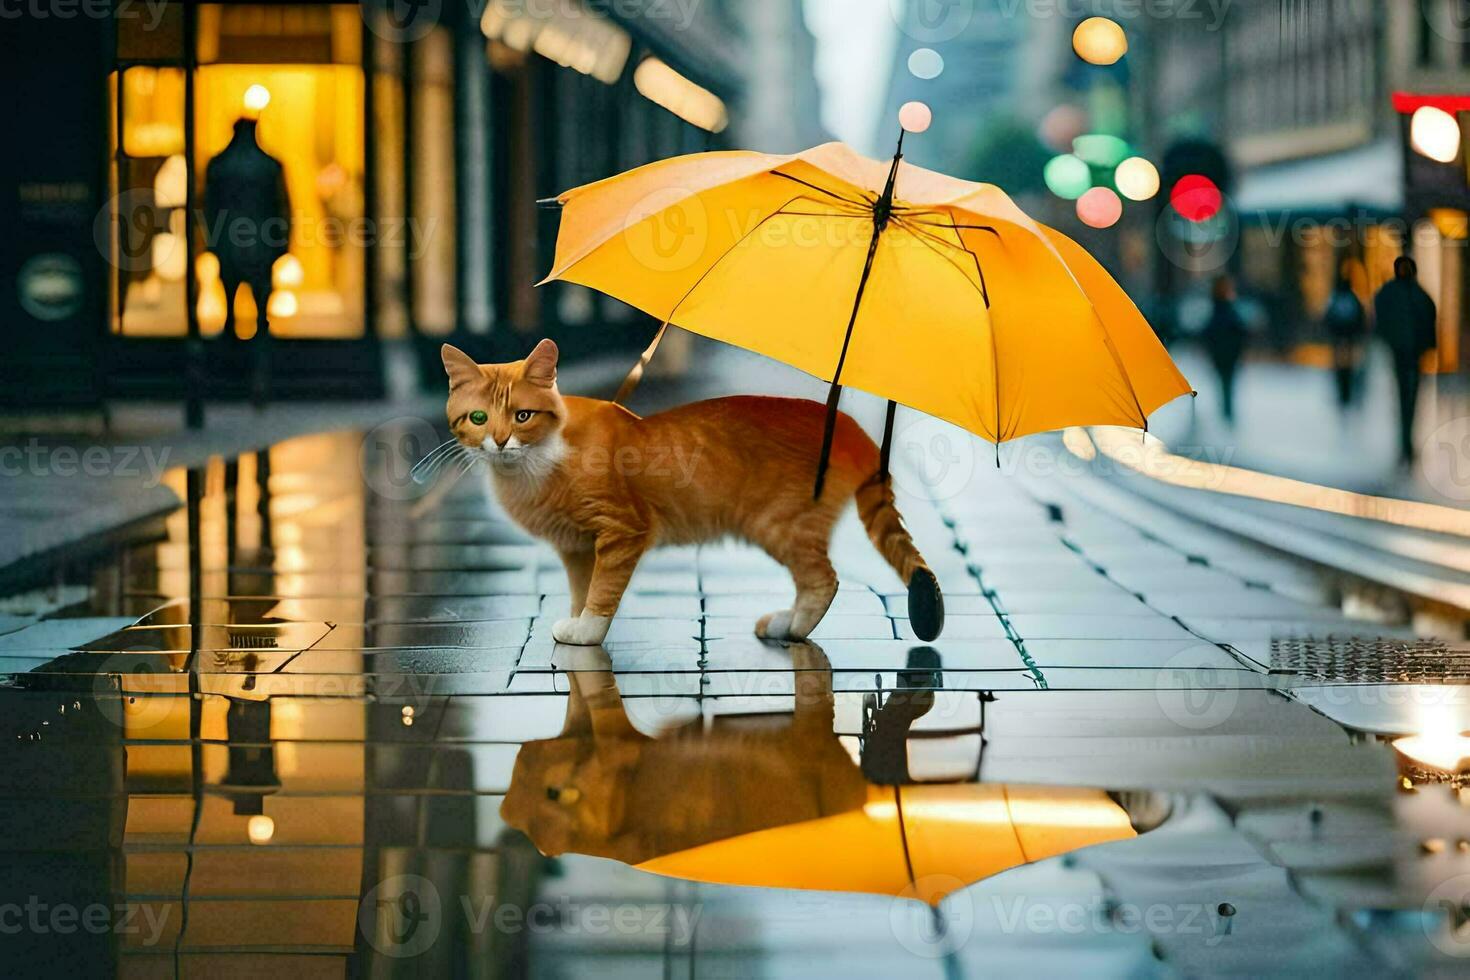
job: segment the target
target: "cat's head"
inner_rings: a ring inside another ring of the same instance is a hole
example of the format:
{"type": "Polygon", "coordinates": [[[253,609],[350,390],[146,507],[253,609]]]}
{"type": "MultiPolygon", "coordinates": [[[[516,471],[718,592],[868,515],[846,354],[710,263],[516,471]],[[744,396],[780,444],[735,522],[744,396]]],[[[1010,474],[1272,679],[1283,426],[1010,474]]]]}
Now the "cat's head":
{"type": "Polygon", "coordinates": [[[451,434],[467,449],[482,456],[495,469],[503,472],[538,471],[556,462],[562,451],[560,435],[566,419],[566,408],[556,386],[558,349],[550,339],[543,339],[525,360],[510,363],[481,365],[455,347],[445,344],[440,351],[449,382],[449,393],[446,408],[451,434]]]}

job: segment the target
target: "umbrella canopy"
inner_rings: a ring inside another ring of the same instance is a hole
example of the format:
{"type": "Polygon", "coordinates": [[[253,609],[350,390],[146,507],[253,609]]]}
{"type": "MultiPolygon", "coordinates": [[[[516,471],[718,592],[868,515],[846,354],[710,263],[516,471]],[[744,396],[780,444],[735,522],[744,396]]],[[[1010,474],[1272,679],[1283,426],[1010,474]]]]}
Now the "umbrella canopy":
{"type": "Polygon", "coordinates": [[[964,181],[902,163],[902,141],[891,164],[870,160],[835,142],[792,155],[718,151],[673,158],[565,192],[554,267],[547,279],[581,283],[636,306],[665,322],[778,359],[837,385],[850,385],[952,422],[996,443],[1072,425],[1146,426],[1148,413],[1191,389],[1133,303],[1100,265],[1070,238],[1029,218],[996,186],[964,181]]]}
{"type": "Polygon", "coordinates": [[[1125,811],[1102,790],[978,783],[869,788],[869,800],[859,809],[810,821],[757,831],[641,862],[638,868],[672,877],[724,884],[876,893],[937,903],[952,891],[1021,865],[1093,845],[1137,836],[1125,811]]]}

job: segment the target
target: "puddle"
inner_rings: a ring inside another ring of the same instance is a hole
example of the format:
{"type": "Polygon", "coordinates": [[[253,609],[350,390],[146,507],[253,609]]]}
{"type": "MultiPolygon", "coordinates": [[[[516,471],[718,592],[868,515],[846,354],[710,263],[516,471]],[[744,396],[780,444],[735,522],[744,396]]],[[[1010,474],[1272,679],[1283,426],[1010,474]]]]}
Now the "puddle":
{"type": "Polygon", "coordinates": [[[605,648],[556,647],[547,629],[567,601],[558,560],[504,523],[472,478],[430,506],[385,480],[359,434],[336,432],[166,478],[189,504],[166,520],[166,538],[129,543],[65,573],[67,606],[7,621],[0,637],[0,839],[8,874],[0,890],[0,925],[24,920],[0,939],[23,969],[143,976],[213,970],[518,975],[598,972],[786,972],[816,963],[853,974],[972,973],[996,966],[1149,975],[1439,969],[1469,951],[1470,849],[1460,732],[1470,728],[1459,650],[1396,639],[1391,662],[1361,666],[1380,638],[1314,605],[1298,619],[1270,586],[1270,562],[1252,557],[1249,586],[1234,587],[1200,542],[1179,543],[1178,575],[1162,542],[1145,541],[1150,567],[1123,566],[1135,530],[1068,512],[1059,547],[1056,515],[1002,480],[985,491],[1005,533],[915,509],[915,533],[971,541],[935,561],[951,598],[951,631],[928,647],[907,638],[900,587],[873,573],[867,552],[836,544],[844,587],[814,643],[780,647],[756,642],[749,624],[785,600],[786,581],[759,553],[728,546],[657,553],[640,572],[605,648]],[[1229,585],[1229,602],[1212,610],[1202,597],[1229,585]]]}

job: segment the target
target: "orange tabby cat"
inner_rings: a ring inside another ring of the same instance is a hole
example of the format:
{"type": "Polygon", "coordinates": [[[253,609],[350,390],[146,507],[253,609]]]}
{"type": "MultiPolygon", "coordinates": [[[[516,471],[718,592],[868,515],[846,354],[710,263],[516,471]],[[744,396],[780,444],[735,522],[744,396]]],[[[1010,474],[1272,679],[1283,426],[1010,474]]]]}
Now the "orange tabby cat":
{"type": "Polygon", "coordinates": [[[943,627],[943,604],[937,581],[915,547],[894,504],[891,488],[878,476],[879,450],[851,418],[839,415],[825,487],[819,501],[811,496],[824,425],[825,406],[808,400],[746,396],[701,401],[642,419],[612,402],[560,395],[556,387],[557,346],[544,339],[524,361],[483,366],[448,344],[441,351],[450,386],[446,413],[455,439],[489,464],[499,499],[515,522],[556,548],[567,568],[572,616],[553,625],[553,637],[564,644],[601,644],[641,555],[651,547],[733,537],[758,545],[790,571],[798,592],[793,607],[762,616],[756,634],[771,639],[804,639],[819,624],[836,594],[838,580],[828,556],[829,538],[840,513],[853,498],[873,544],[908,586],[911,626],[923,640],[934,639],[943,627]]]}

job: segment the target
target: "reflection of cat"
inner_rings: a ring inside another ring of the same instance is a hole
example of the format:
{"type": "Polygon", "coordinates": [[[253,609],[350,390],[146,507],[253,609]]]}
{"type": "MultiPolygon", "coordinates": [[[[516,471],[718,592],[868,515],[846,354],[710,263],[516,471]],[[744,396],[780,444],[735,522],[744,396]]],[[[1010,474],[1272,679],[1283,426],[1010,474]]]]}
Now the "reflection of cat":
{"type": "Polygon", "coordinates": [[[607,670],[568,672],[571,687],[566,724],[559,737],[525,743],[517,756],[511,785],[500,811],[508,824],[526,833],[542,852],[551,855],[572,852],[613,858],[632,864],[718,840],[858,809],[868,800],[868,784],[834,734],[830,667],[822,650],[808,643],[790,646],[797,688],[794,715],[752,726],[748,719],[731,719],[707,731],[699,721],[652,739],[636,730],[627,717],[605,652],[593,650],[607,670]]]}
{"type": "Polygon", "coordinates": [[[839,584],[827,553],[833,525],[852,500],[872,542],[908,587],[910,620],[917,636],[932,640],[942,630],[943,606],[938,584],[904,526],[888,482],[879,473],[879,449],[850,417],[838,415],[825,489],[815,502],[811,492],[824,432],[825,406],[803,399],[732,397],[695,403],[642,419],[612,402],[561,396],[556,388],[557,347],[546,339],[522,362],[483,366],[447,344],[441,353],[451,386],[446,409],[452,433],[472,458],[489,463],[502,504],[519,524],[556,547],[568,571],[572,617],[554,624],[553,635],[559,643],[600,644],[643,552],[658,545],[696,543],[732,536],[759,545],[789,570],[798,589],[794,605],[760,618],[755,632],[774,639],[805,639],[825,615],[839,584]]]}

